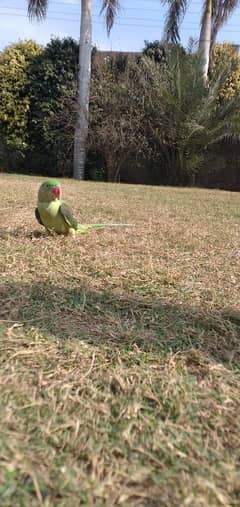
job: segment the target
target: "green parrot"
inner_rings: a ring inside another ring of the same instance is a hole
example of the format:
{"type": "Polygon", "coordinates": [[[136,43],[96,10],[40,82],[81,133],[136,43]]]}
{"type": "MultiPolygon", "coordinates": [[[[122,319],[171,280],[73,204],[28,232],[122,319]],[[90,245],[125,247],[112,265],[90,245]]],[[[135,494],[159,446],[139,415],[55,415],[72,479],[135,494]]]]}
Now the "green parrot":
{"type": "Polygon", "coordinates": [[[37,220],[50,234],[57,233],[57,234],[74,235],[77,233],[84,233],[92,229],[110,226],[126,226],[130,224],[78,224],[71,211],[61,198],[61,186],[56,180],[52,179],[42,183],[38,192],[38,200],[37,207],[35,210],[35,215],[37,220]]]}

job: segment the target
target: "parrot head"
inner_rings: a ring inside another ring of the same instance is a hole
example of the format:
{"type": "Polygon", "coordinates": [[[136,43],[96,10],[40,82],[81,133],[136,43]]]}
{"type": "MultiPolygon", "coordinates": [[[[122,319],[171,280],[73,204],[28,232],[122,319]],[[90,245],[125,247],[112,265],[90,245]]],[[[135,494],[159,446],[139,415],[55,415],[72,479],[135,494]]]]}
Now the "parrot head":
{"type": "Polygon", "coordinates": [[[61,198],[61,188],[59,183],[55,180],[51,179],[44,182],[42,184],[39,189],[38,194],[38,201],[41,202],[50,202],[61,198]]]}

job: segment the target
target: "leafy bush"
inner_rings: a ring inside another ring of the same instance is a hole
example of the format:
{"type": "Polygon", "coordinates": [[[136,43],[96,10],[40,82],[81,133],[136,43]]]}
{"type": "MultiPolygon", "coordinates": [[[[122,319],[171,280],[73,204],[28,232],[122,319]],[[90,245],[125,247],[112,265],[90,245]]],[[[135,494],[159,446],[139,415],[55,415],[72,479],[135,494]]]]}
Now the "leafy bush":
{"type": "Polygon", "coordinates": [[[172,184],[184,184],[194,180],[195,175],[208,155],[207,149],[227,134],[239,132],[239,117],[238,113],[239,99],[236,95],[226,103],[219,103],[219,93],[226,81],[227,69],[215,73],[215,78],[206,89],[203,85],[201,75],[201,62],[196,54],[187,54],[180,48],[172,47],[164,54],[164,65],[160,65],[154,56],[144,57],[137,61],[129,61],[125,71],[116,76],[112,71],[112,64],[100,67],[93,75],[92,86],[90,127],[90,146],[102,155],[105,165],[107,180],[116,180],[121,172],[121,168],[131,160],[138,164],[141,159],[146,162],[157,161],[162,177],[162,181],[172,184]]]}
{"type": "Polygon", "coordinates": [[[34,42],[30,40],[9,45],[5,50],[0,53],[0,125],[1,147],[0,158],[2,167],[6,169],[15,168],[22,163],[27,151],[29,147],[29,140],[28,121],[30,109],[30,98],[28,90],[29,82],[29,77],[28,70],[35,57],[41,54],[42,48],[34,42]]]}
{"type": "Polygon", "coordinates": [[[55,38],[47,45],[42,53],[33,61],[29,71],[29,81],[30,113],[28,127],[31,144],[31,149],[28,154],[28,164],[36,171],[43,173],[63,175],[71,175],[72,150],[74,131],[74,126],[64,125],[57,123],[56,119],[61,116],[61,111],[66,109],[67,99],[71,102],[76,99],[77,85],[78,61],[78,45],[73,39],[69,38],[61,39],[55,38]]]}
{"type": "Polygon", "coordinates": [[[216,44],[213,49],[212,56],[211,68],[210,73],[210,78],[214,81],[216,72],[218,73],[221,67],[225,73],[225,77],[222,88],[219,91],[219,95],[220,99],[228,99],[232,97],[240,92],[240,58],[239,54],[238,49],[229,43],[225,43],[221,44],[216,44]]]}

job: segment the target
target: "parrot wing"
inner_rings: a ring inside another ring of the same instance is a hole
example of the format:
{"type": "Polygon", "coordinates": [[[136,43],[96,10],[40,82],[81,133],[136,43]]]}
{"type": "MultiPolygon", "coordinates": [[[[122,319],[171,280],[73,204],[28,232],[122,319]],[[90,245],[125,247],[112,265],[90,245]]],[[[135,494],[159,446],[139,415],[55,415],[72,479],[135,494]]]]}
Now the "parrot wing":
{"type": "Polygon", "coordinates": [[[77,230],[78,226],[78,222],[77,221],[73,216],[71,211],[65,203],[62,203],[60,207],[59,206],[59,211],[66,224],[70,227],[76,230],[77,230]]]}
{"type": "Polygon", "coordinates": [[[35,216],[40,225],[43,225],[44,226],[43,222],[42,222],[40,214],[38,208],[35,208],[35,216]]]}

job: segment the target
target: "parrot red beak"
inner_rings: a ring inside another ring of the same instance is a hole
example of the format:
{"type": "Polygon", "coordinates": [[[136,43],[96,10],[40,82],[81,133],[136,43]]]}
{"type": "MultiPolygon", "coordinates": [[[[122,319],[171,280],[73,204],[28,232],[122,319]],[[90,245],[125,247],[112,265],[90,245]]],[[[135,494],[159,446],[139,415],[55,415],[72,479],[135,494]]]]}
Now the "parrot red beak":
{"type": "Polygon", "coordinates": [[[57,186],[56,186],[52,189],[52,193],[55,198],[58,199],[60,198],[60,188],[57,186]]]}

